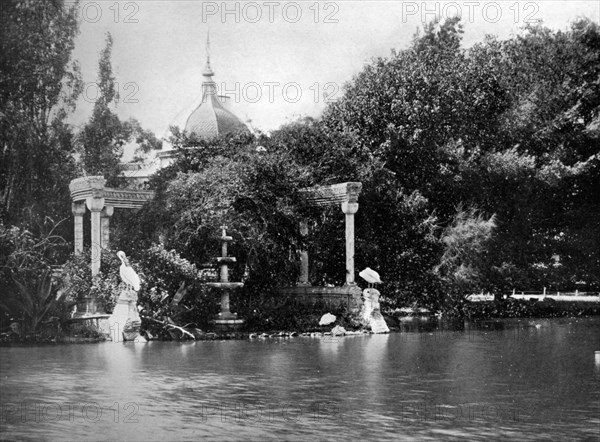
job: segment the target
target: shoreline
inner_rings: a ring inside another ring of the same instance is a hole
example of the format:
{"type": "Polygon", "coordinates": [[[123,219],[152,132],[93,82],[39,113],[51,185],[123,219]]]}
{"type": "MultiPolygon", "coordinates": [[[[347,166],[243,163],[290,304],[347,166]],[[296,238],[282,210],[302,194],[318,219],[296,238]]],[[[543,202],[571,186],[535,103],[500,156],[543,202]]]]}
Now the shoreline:
{"type": "MultiPolygon", "coordinates": [[[[146,330],[139,334],[151,342],[178,342],[240,340],[251,340],[291,339],[298,338],[327,339],[335,340],[339,338],[359,336],[369,336],[376,333],[364,328],[347,329],[343,334],[333,334],[331,330],[335,327],[335,323],[327,326],[313,327],[303,330],[253,330],[223,331],[219,332],[197,330],[193,332],[195,339],[186,338],[176,339],[166,334],[148,339],[146,330]]],[[[568,311],[560,311],[561,314],[530,315],[526,314],[515,316],[480,316],[472,315],[460,318],[444,317],[438,317],[434,315],[393,315],[384,315],[390,329],[389,333],[407,333],[408,325],[412,323],[422,325],[428,324],[432,326],[421,327],[415,326],[415,330],[410,332],[427,333],[448,328],[457,331],[462,331],[465,322],[478,323],[490,321],[556,319],[579,319],[600,316],[600,304],[588,312],[579,311],[575,315],[568,311]]],[[[84,344],[107,342],[113,342],[110,338],[102,335],[94,336],[82,336],[57,335],[37,338],[19,338],[3,336],[0,340],[0,347],[25,347],[34,346],[84,344]]],[[[554,310],[545,313],[556,313],[554,310]]]]}

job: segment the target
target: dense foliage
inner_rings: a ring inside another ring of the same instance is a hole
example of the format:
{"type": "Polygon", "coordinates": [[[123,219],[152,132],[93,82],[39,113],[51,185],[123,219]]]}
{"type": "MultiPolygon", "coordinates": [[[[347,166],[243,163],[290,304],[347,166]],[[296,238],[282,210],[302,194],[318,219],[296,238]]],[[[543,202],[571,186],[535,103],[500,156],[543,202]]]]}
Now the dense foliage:
{"type": "Polygon", "coordinates": [[[176,130],[173,142],[180,155],[174,165],[153,180],[159,197],[131,227],[148,240],[159,238],[198,265],[209,262],[219,248],[220,225],[226,224],[235,241],[232,252],[239,260],[236,277],[246,273],[247,294],[293,282],[297,274],[297,251],[310,250],[312,284],[344,284],[343,217],[338,207],[316,210],[305,205],[299,188],[349,181],[363,182],[356,222],[356,268],[375,267],[383,276],[384,302],[391,308],[414,303],[459,314],[466,294],[482,288],[495,292],[519,287],[599,288],[598,209],[598,123],[598,25],[585,20],[574,23],[570,32],[555,32],[539,26],[525,29],[521,35],[503,42],[490,38],[467,50],[460,47],[462,27],[456,19],[430,24],[409,48],[368,64],[347,86],[341,100],[329,106],[322,120],[303,119],[269,134],[229,136],[211,141],[190,139],[176,130]],[[310,235],[304,239],[297,233],[300,220],[309,223],[310,235]]]}
{"type": "Polygon", "coordinates": [[[503,41],[489,38],[467,50],[460,47],[461,25],[455,20],[430,24],[408,49],[374,61],[347,85],[344,97],[328,109],[324,119],[330,127],[354,131],[384,164],[388,174],[387,188],[419,192],[428,213],[435,214],[440,226],[450,225],[456,207],[462,204],[477,208],[489,217],[495,213],[496,226],[480,270],[483,277],[478,283],[491,290],[501,290],[513,286],[574,288],[578,281],[581,288],[596,289],[600,286],[599,210],[600,166],[599,118],[600,34],[597,23],[583,19],[574,23],[569,32],[553,31],[541,26],[529,27],[516,37],[503,41]]]}
{"type": "MultiPolygon", "coordinates": [[[[567,31],[554,31],[537,24],[504,41],[490,37],[468,49],[462,46],[462,26],[458,19],[427,24],[407,48],[370,62],[346,85],[342,99],[329,105],[319,120],[307,118],[286,125],[269,134],[230,134],[210,140],[195,139],[172,128],[176,161],[151,179],[157,197],[138,213],[116,213],[112,221],[112,245],[126,252],[143,281],[139,302],[147,329],[172,322],[204,329],[217,310],[218,294],[203,285],[207,268],[215,268],[223,225],[233,238],[228,254],[238,258],[230,273],[231,280],[245,282],[242,293],[232,298],[232,305],[254,325],[274,329],[287,323],[301,327],[312,313],[297,306],[282,306],[275,297],[275,288],[297,281],[299,251],[308,250],[311,262],[310,280],[314,285],[344,284],[344,218],[339,207],[317,208],[307,203],[303,188],[357,180],[363,185],[356,217],[356,270],[369,266],[382,274],[382,303],[390,309],[415,303],[453,315],[467,314],[465,295],[482,289],[497,293],[511,288],[600,290],[600,30],[598,24],[586,19],[577,20],[567,31]],[[188,294],[178,306],[169,301],[185,286],[188,294]],[[301,222],[309,226],[309,236],[300,235],[301,222]]],[[[49,283],[49,266],[63,261],[72,229],[53,221],[70,217],[68,182],[79,173],[103,174],[111,185],[121,185],[119,160],[124,144],[136,140],[142,152],[160,147],[160,142],[134,120],[122,122],[115,113],[118,99],[111,63],[112,36],[108,35],[98,63],[99,95],[88,123],[77,135],[66,122],[82,86],[78,67],[70,58],[78,28],[76,9],[58,0],[35,4],[25,0],[13,0],[1,3],[0,100],[0,281],[14,296],[3,295],[3,319],[18,317],[33,331],[50,313],[49,300],[60,285],[49,283]],[[15,293],[28,303],[15,308],[15,293]]],[[[69,259],[61,278],[68,308],[83,297],[95,296],[109,312],[121,288],[115,251],[106,252],[100,276],[91,279],[87,254],[69,259]]],[[[494,311],[506,313],[520,309],[495,305],[494,311]]]]}
{"type": "Polygon", "coordinates": [[[61,0],[38,2],[12,0],[0,2],[0,222],[7,224],[27,224],[28,229],[33,229],[48,216],[56,220],[66,218],[70,213],[68,182],[78,175],[74,155],[73,132],[67,122],[68,115],[74,110],[76,101],[83,87],[78,64],[71,59],[75,37],[78,33],[77,6],[66,7],[61,0]]]}
{"type": "Polygon", "coordinates": [[[43,325],[66,319],[67,312],[66,297],[66,292],[58,296],[60,284],[53,278],[52,263],[56,262],[56,255],[61,255],[69,245],[63,238],[55,234],[57,225],[47,226],[48,232],[42,235],[37,235],[27,230],[16,227],[8,228],[0,224],[0,285],[2,292],[0,299],[0,325],[3,330],[13,323],[17,323],[22,333],[27,334],[35,334],[40,331],[43,325]]]}

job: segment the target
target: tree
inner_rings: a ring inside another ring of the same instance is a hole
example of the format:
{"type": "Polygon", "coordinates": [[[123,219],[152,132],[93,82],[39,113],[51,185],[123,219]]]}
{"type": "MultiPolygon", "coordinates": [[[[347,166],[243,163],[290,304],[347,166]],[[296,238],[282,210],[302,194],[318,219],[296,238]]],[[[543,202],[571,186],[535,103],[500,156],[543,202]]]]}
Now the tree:
{"type": "Polygon", "coordinates": [[[235,238],[233,254],[250,269],[250,281],[279,285],[295,280],[290,261],[297,249],[309,250],[313,259],[312,283],[343,284],[343,220],[338,208],[313,210],[305,206],[299,188],[353,180],[364,183],[356,223],[356,266],[376,268],[382,274],[384,302],[393,307],[416,301],[434,309],[443,308],[445,300],[460,300],[477,286],[500,290],[512,284],[569,283],[581,278],[590,282],[598,271],[597,223],[584,215],[584,209],[596,215],[598,178],[597,24],[578,21],[567,34],[535,27],[504,43],[491,38],[467,51],[460,47],[462,29],[457,19],[428,25],[408,49],[370,62],[347,86],[341,100],[328,107],[322,120],[305,119],[280,128],[269,136],[240,134],[209,140],[190,139],[175,130],[174,144],[180,157],[153,180],[158,198],[136,219],[136,233],[149,241],[161,235],[167,248],[175,248],[196,265],[207,261],[218,248],[219,225],[226,223],[235,238]],[[298,234],[298,221],[307,220],[315,227],[307,239],[298,234]],[[539,272],[558,253],[564,268],[539,272]],[[565,70],[546,66],[548,59],[565,70]],[[456,212],[456,207],[476,208],[456,212]]]}
{"type": "Polygon", "coordinates": [[[509,108],[499,116],[500,123],[496,146],[492,152],[483,152],[471,161],[470,170],[464,175],[465,191],[472,193],[469,201],[485,210],[497,212],[499,225],[492,249],[497,253],[497,267],[518,269],[522,285],[551,286],[561,289],[573,288],[576,281],[584,281],[588,287],[599,287],[600,260],[597,238],[600,233],[600,225],[597,221],[600,205],[596,189],[600,186],[599,169],[600,140],[597,128],[599,119],[600,37],[598,24],[583,18],[573,23],[569,32],[552,31],[539,25],[527,27],[518,37],[501,42],[491,38],[470,50],[472,62],[491,70],[506,93],[509,108]],[[561,269],[554,267],[554,256],[561,256],[561,269]]]}
{"type": "Polygon", "coordinates": [[[121,121],[111,108],[116,105],[118,98],[118,92],[115,88],[115,79],[112,72],[111,56],[113,41],[111,34],[107,32],[106,39],[106,44],[100,55],[98,66],[98,85],[99,93],[90,120],[82,130],[79,137],[82,165],[87,175],[102,175],[106,178],[108,186],[117,186],[120,182],[121,171],[120,166],[123,145],[129,141],[132,135],[130,125],[121,121]]]}
{"type": "Polygon", "coordinates": [[[449,296],[450,304],[460,301],[477,289],[485,273],[482,269],[483,265],[482,259],[488,250],[488,243],[496,226],[495,217],[485,218],[473,208],[466,210],[459,207],[452,223],[444,231],[441,240],[444,245],[444,250],[439,263],[433,271],[445,282],[444,287],[449,296]]]}
{"type": "Polygon", "coordinates": [[[78,33],[77,6],[66,7],[62,0],[53,0],[41,3],[23,0],[11,0],[0,3],[0,141],[2,146],[0,150],[0,221],[8,224],[28,221],[32,229],[46,216],[60,219],[69,215],[69,181],[76,176],[76,165],[73,157],[74,147],[72,129],[67,123],[67,116],[74,110],[75,102],[82,89],[82,83],[78,65],[71,58],[75,37],[78,33]]]}
{"type": "Polygon", "coordinates": [[[497,230],[489,245],[488,270],[480,283],[502,288],[518,274],[523,285],[549,283],[548,273],[540,274],[537,269],[549,265],[557,253],[569,271],[553,272],[563,276],[552,283],[572,286],[577,279],[596,283],[600,269],[597,241],[600,226],[595,220],[600,206],[597,198],[599,141],[598,136],[598,81],[600,74],[598,25],[588,20],[575,21],[569,32],[552,31],[541,26],[530,27],[514,38],[504,41],[489,38],[469,50],[461,49],[460,42],[462,30],[457,19],[426,25],[423,35],[417,35],[409,49],[372,61],[346,86],[344,96],[326,110],[324,119],[327,126],[356,133],[371,155],[380,162],[390,178],[385,187],[402,190],[407,195],[417,191],[427,202],[428,210],[441,226],[452,225],[455,207],[462,203],[497,215],[497,230]]]}
{"type": "Polygon", "coordinates": [[[137,120],[133,119],[122,121],[114,110],[118,104],[119,96],[112,70],[111,58],[113,43],[113,37],[107,32],[105,48],[101,51],[98,66],[98,84],[99,93],[94,105],[93,111],[89,121],[82,130],[78,140],[82,166],[87,175],[103,175],[107,181],[107,186],[119,186],[125,184],[122,177],[121,160],[123,152],[123,146],[133,140],[139,145],[135,153],[144,153],[161,148],[162,142],[149,130],[145,130],[137,120]]]}
{"type": "Polygon", "coordinates": [[[134,119],[129,119],[128,122],[130,126],[132,133],[135,137],[135,141],[138,146],[136,150],[136,156],[134,157],[134,161],[140,161],[143,159],[140,155],[146,154],[154,150],[160,150],[162,147],[162,141],[156,137],[156,136],[152,131],[142,128],[140,123],[134,119]]]}

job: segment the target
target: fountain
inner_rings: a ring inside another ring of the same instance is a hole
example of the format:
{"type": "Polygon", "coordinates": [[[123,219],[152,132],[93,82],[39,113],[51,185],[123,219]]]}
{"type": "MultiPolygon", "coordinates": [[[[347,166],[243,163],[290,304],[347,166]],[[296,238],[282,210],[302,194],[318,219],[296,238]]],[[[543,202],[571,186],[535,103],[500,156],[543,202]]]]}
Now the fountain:
{"type": "Polygon", "coordinates": [[[230,291],[234,289],[243,287],[243,282],[229,282],[229,274],[228,265],[236,262],[236,258],[228,256],[227,248],[229,243],[234,238],[227,236],[226,232],[227,226],[221,226],[222,232],[221,240],[222,242],[222,256],[216,258],[220,266],[220,282],[215,282],[207,283],[208,286],[221,290],[221,311],[218,315],[218,317],[214,322],[218,331],[233,331],[239,329],[245,320],[237,318],[237,313],[231,313],[230,308],[230,291]]]}

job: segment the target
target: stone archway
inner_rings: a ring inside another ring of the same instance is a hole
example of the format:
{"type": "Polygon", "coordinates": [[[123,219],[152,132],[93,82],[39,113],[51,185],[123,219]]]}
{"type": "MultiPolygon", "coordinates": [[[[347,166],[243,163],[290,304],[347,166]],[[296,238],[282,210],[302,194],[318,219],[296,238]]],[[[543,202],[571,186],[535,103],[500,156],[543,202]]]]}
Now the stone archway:
{"type": "Polygon", "coordinates": [[[139,209],[154,197],[154,191],[142,190],[116,189],[105,187],[106,180],[101,176],[87,176],[72,180],[69,186],[72,202],[72,211],[74,218],[74,232],[75,254],[81,254],[84,247],[83,218],[87,208],[91,213],[91,271],[93,276],[99,274],[102,250],[108,249],[110,241],[110,220],[115,208],[122,209],[139,209]]]}
{"type": "MultiPolygon", "coordinates": [[[[99,274],[102,250],[108,249],[110,241],[110,219],[116,209],[139,209],[154,197],[154,191],[146,190],[115,189],[105,187],[106,180],[101,176],[87,176],[72,180],[69,186],[72,200],[72,211],[74,218],[75,254],[81,254],[84,248],[83,219],[86,209],[91,211],[91,271],[93,276],[99,274]]],[[[296,296],[301,299],[312,301],[319,299],[356,307],[360,303],[361,290],[355,282],[354,254],[355,250],[354,217],[359,208],[358,199],[363,184],[359,182],[348,182],[327,186],[320,186],[302,190],[308,201],[317,206],[325,206],[339,204],[345,216],[346,282],[343,287],[331,287],[311,286],[308,279],[309,271],[309,257],[307,251],[301,251],[301,272],[297,286],[281,288],[279,293],[296,296]]],[[[301,225],[300,228],[303,235],[309,234],[306,225],[301,225]]]]}
{"type": "MultiPolygon", "coordinates": [[[[341,209],[345,216],[345,249],[346,283],[341,287],[333,287],[311,286],[308,278],[309,274],[309,257],[307,251],[300,251],[300,262],[301,268],[299,280],[296,286],[279,288],[279,293],[289,295],[306,302],[312,302],[319,300],[336,304],[344,304],[353,308],[358,308],[360,304],[361,290],[355,282],[355,266],[354,262],[355,242],[354,216],[359,209],[358,198],[362,189],[362,182],[347,182],[328,186],[319,186],[302,190],[308,201],[316,206],[328,206],[336,204],[340,204],[341,209]]],[[[301,223],[300,231],[303,236],[309,235],[306,223],[301,223]]]]}

